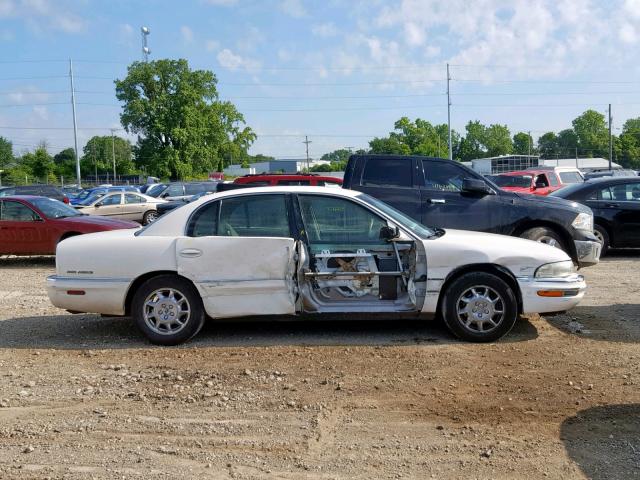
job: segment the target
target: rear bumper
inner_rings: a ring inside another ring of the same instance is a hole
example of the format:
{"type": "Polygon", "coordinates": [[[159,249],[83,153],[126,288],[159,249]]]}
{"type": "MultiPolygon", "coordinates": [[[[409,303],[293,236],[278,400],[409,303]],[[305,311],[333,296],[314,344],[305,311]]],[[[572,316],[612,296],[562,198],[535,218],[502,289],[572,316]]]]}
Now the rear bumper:
{"type": "Polygon", "coordinates": [[[575,307],[583,298],[587,287],[583,276],[577,274],[570,277],[561,279],[549,279],[519,278],[518,281],[522,296],[522,313],[545,313],[565,311],[575,307]],[[541,292],[561,292],[562,296],[553,297],[547,296],[541,296],[541,292]]]}
{"type": "Polygon", "coordinates": [[[100,313],[110,315],[125,315],[125,299],[131,280],[118,278],[83,278],[63,277],[54,275],[47,278],[47,293],[54,306],[67,310],[78,312],[100,313]]]}
{"type": "Polygon", "coordinates": [[[579,267],[585,267],[594,265],[599,262],[602,246],[597,240],[574,240],[577,262],[579,267]]]}

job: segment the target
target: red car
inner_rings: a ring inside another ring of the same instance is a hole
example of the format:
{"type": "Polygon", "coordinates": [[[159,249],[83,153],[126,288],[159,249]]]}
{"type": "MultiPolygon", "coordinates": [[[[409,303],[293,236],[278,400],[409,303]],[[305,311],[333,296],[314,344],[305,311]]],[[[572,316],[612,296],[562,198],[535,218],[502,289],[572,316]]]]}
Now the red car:
{"type": "Polygon", "coordinates": [[[326,176],[315,174],[304,173],[288,174],[262,173],[264,174],[251,174],[236,178],[233,183],[236,184],[247,184],[253,186],[335,186],[339,187],[343,184],[342,179],[336,177],[326,176]]]}
{"type": "Polygon", "coordinates": [[[487,176],[490,180],[503,190],[538,195],[547,195],[554,191],[564,187],[563,183],[556,172],[548,169],[540,170],[529,169],[531,170],[516,171],[494,175],[487,176]]]}
{"type": "Polygon", "coordinates": [[[112,219],[106,217],[85,215],[73,208],[57,200],[44,197],[26,196],[9,196],[0,198],[0,255],[44,255],[55,254],[57,244],[62,240],[71,236],[88,233],[120,229],[137,228],[141,226],[134,222],[112,219]]]}

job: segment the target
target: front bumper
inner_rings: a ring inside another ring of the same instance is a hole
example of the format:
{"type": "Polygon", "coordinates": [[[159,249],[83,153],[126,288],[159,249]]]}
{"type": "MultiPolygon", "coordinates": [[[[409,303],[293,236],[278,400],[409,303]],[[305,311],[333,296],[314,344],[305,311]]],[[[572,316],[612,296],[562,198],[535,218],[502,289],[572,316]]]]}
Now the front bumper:
{"type": "Polygon", "coordinates": [[[585,267],[594,265],[599,262],[602,246],[597,240],[574,240],[577,262],[579,267],[585,267]]]}
{"type": "Polygon", "coordinates": [[[47,293],[54,306],[74,312],[82,312],[99,313],[109,315],[124,315],[126,294],[131,283],[131,279],[109,278],[76,278],[53,275],[47,278],[47,293]]]}
{"type": "Polygon", "coordinates": [[[565,311],[575,307],[583,298],[587,287],[583,275],[575,274],[569,277],[554,279],[518,278],[518,282],[522,296],[522,313],[547,313],[565,311]],[[562,292],[562,296],[541,296],[541,292],[562,292]]]}

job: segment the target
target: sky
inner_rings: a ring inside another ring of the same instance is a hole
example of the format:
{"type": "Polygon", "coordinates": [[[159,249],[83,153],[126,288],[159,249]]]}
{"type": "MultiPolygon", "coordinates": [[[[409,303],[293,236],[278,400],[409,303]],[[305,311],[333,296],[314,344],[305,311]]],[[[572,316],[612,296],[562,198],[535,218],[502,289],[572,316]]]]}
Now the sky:
{"type": "Polygon", "coordinates": [[[44,139],[53,153],[73,145],[69,61],[73,58],[80,149],[92,135],[109,135],[111,128],[121,128],[112,79],[125,78],[127,65],[142,58],[140,26],[149,27],[150,59],[185,58],[193,68],[212,70],[217,75],[220,98],[234,102],[258,137],[250,151],[287,159],[305,157],[304,137],[308,134],[310,156],[316,158],[336,148],[365,148],[372,137],[387,135],[401,115],[441,123],[447,122],[446,63],[450,63],[451,124],[459,132],[469,120],[508,125],[512,133],[529,130],[533,137],[570,127],[571,120],[590,107],[604,113],[612,103],[614,133],[619,134],[625,119],[640,116],[640,0],[597,1],[593,0],[198,0],[187,1],[135,0],[0,0],[0,135],[13,141],[16,153],[33,148],[44,139]]]}

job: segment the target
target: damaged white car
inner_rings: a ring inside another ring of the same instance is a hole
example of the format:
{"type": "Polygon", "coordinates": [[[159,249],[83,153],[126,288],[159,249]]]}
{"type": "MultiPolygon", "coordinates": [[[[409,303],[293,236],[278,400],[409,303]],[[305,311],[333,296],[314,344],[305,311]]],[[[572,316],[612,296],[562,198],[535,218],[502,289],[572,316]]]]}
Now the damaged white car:
{"type": "Polygon", "coordinates": [[[465,340],[482,342],[493,341],[508,333],[521,313],[560,312],[574,307],[583,297],[586,287],[583,277],[576,272],[573,263],[563,251],[541,243],[499,235],[425,227],[378,200],[356,191],[310,187],[270,187],[235,190],[202,198],[171,213],[145,228],[97,233],[70,238],[58,244],[55,275],[48,278],[48,295],[55,306],[71,311],[132,316],[143,333],[154,343],[174,346],[195,336],[207,320],[260,315],[283,316],[301,314],[352,313],[374,318],[395,316],[429,318],[440,314],[453,334],[465,340]]]}

